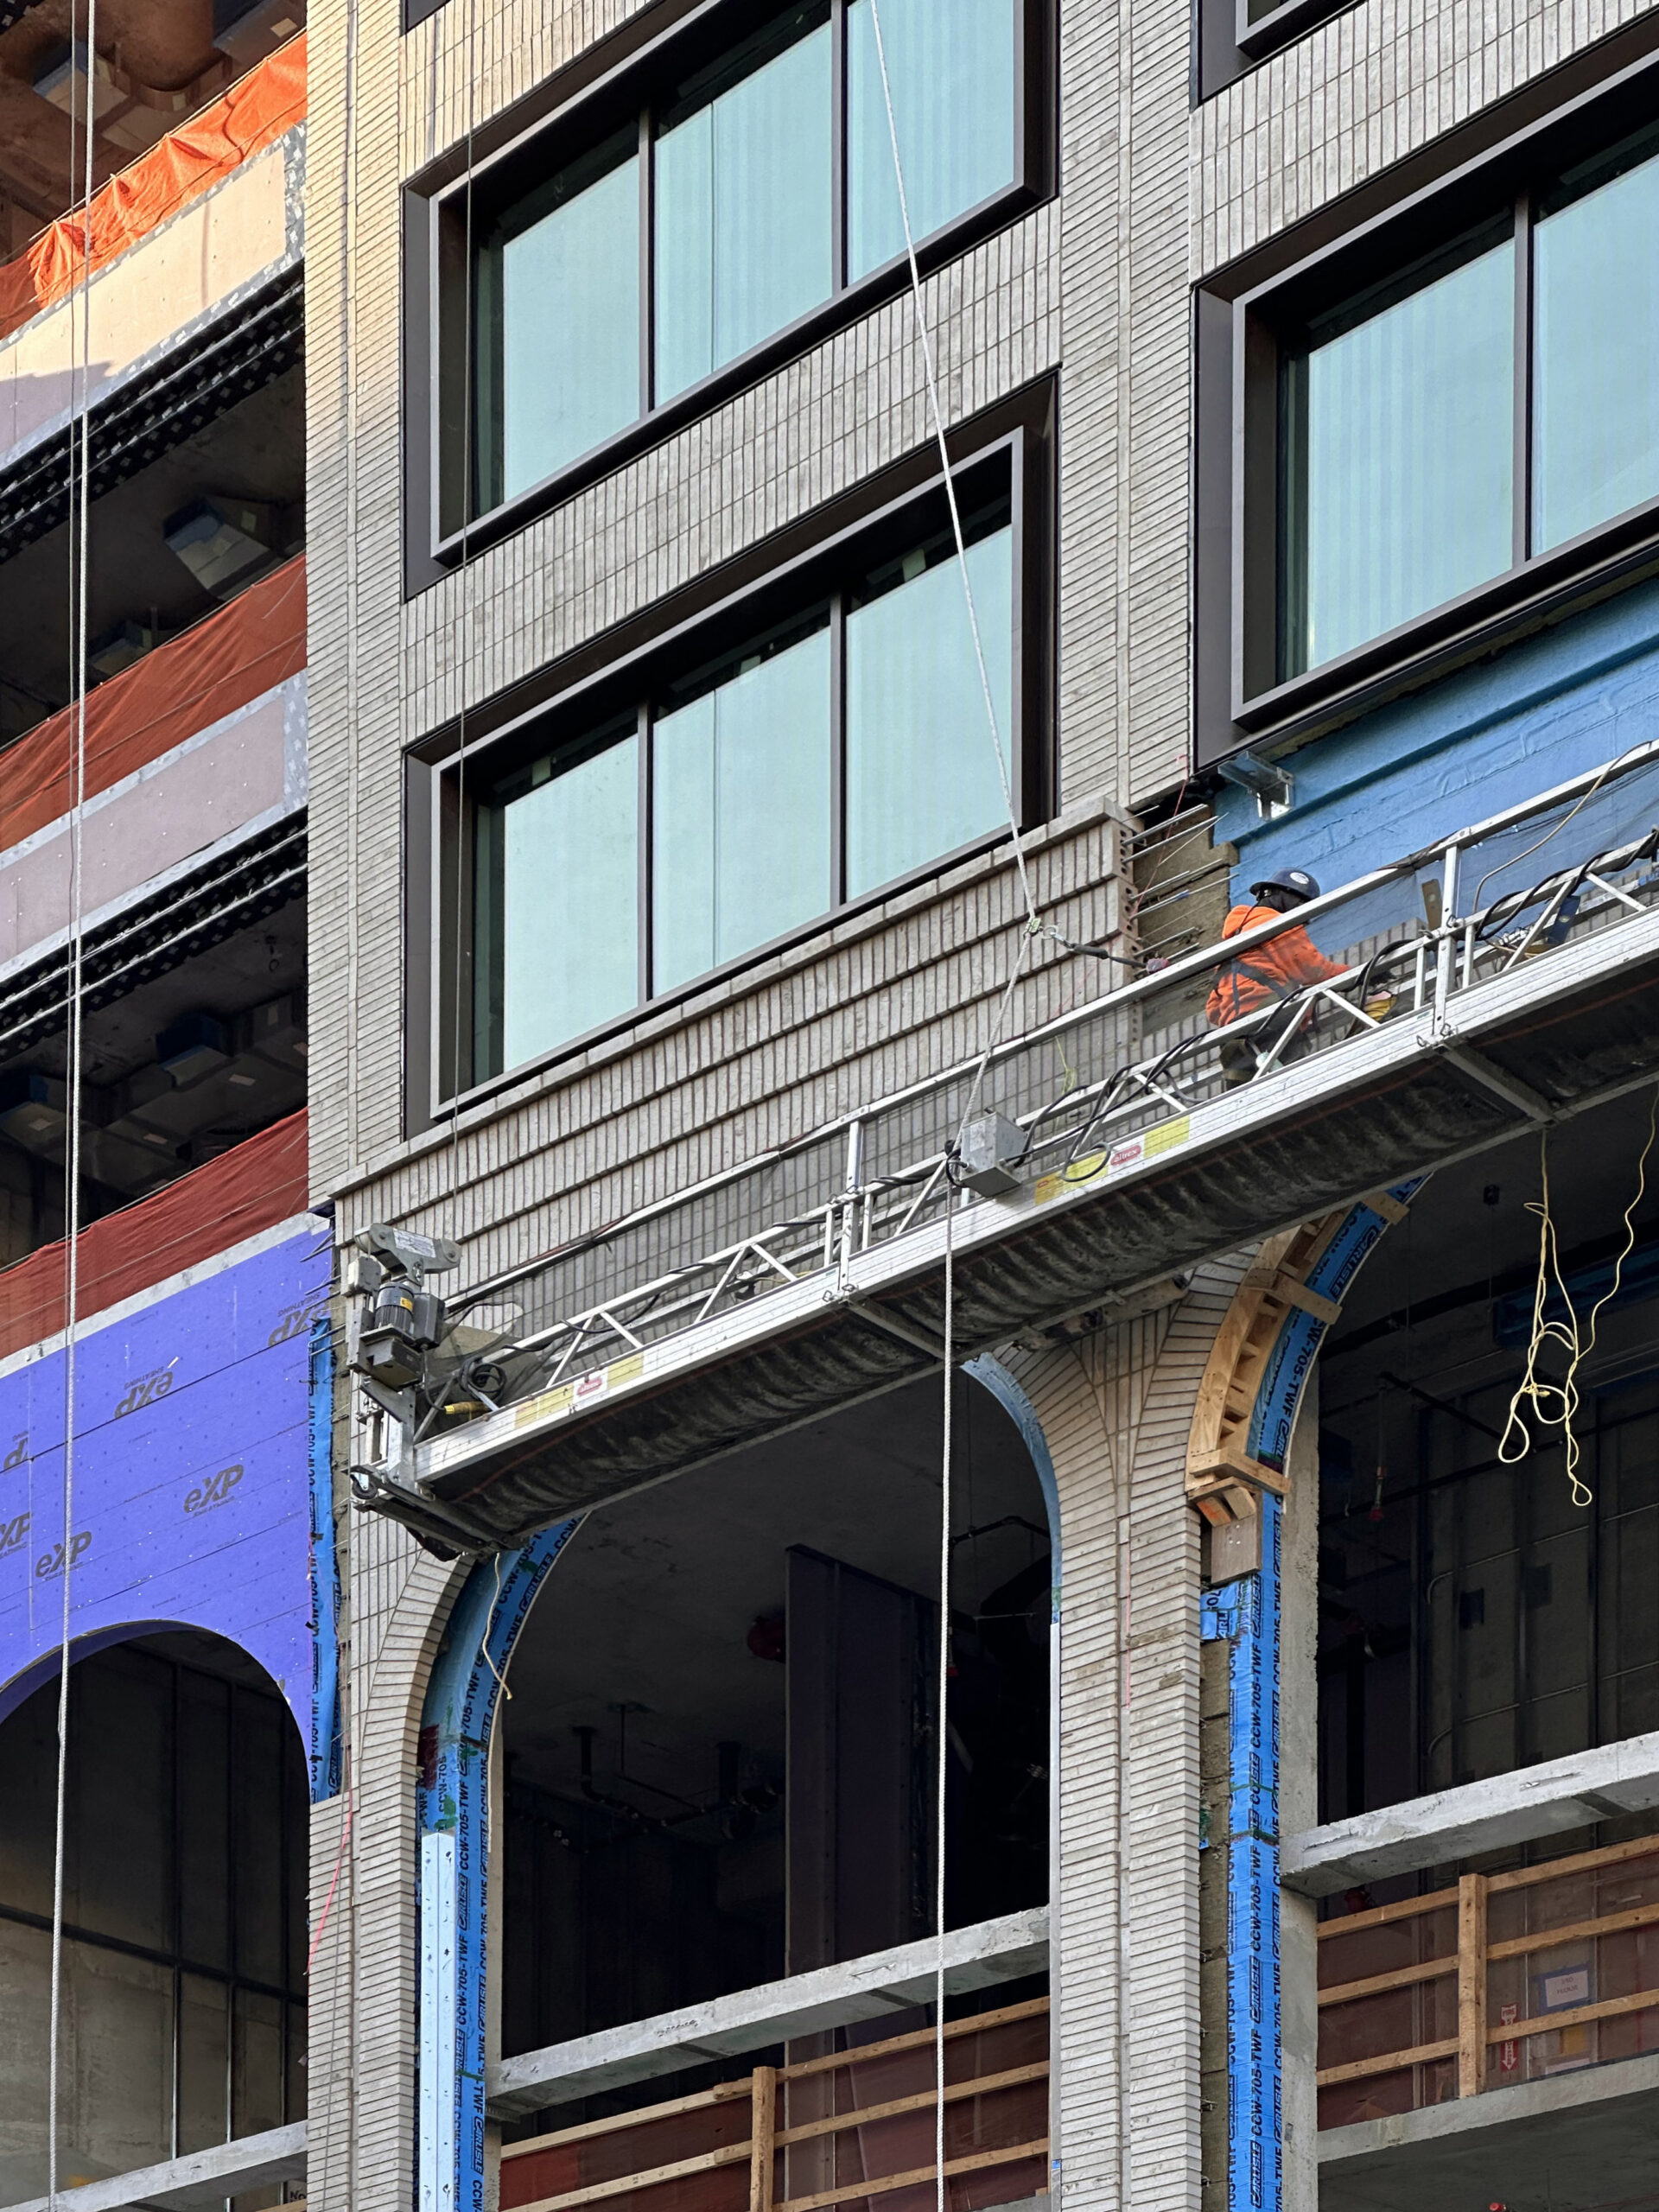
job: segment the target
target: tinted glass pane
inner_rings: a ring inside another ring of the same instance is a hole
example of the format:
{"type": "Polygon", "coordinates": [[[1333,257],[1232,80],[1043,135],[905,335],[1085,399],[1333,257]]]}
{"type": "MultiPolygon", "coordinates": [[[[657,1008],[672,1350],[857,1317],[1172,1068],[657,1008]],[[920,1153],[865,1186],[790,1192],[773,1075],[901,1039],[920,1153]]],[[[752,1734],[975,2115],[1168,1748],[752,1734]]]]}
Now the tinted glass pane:
{"type": "Polygon", "coordinates": [[[494,496],[507,499],[556,471],[635,419],[639,405],[639,173],[637,153],[592,177],[592,164],[565,173],[537,198],[548,207],[495,250],[493,265],[480,276],[481,302],[499,360],[480,384],[499,395],[499,477],[494,496]]]}
{"type": "Polygon", "coordinates": [[[506,805],[502,830],[501,880],[503,1065],[513,1065],[632,1007],[637,996],[638,741],[628,737],[553,775],[506,805]]]}
{"type": "Polygon", "coordinates": [[[831,905],[831,765],[830,632],[827,629],[744,669],[734,678],[657,721],[654,741],[654,985],[659,991],[696,976],[824,912],[831,905]]]}
{"type": "Polygon", "coordinates": [[[1289,430],[1287,523],[1293,563],[1287,633],[1287,674],[1319,664],[1508,569],[1511,561],[1513,244],[1507,240],[1309,353],[1293,366],[1293,387],[1300,386],[1289,430]]]}
{"type": "Polygon", "coordinates": [[[1538,222],[1535,232],[1535,435],[1534,547],[1537,551],[1560,543],[1659,493],[1659,158],[1654,158],[1538,222]]]}
{"type": "Polygon", "coordinates": [[[656,148],[656,387],[658,400],[679,391],[795,319],[827,296],[832,285],[831,44],[828,22],[810,30],[663,132],[656,148]]]}
{"type": "MultiPolygon", "coordinates": [[[[1015,159],[1016,0],[880,0],[881,32],[912,232],[922,238],[1014,181],[1015,159]]],[[[875,35],[868,0],[855,0],[849,10],[849,246],[850,274],[855,279],[904,251],[904,232],[875,35]]]]}
{"type": "MultiPolygon", "coordinates": [[[[960,569],[953,556],[925,568],[918,554],[903,566],[912,573],[849,615],[847,652],[847,857],[849,895],[855,896],[995,830],[1007,818],[969,629],[960,569]]],[[[1011,761],[1012,533],[1006,526],[969,549],[968,563],[1005,761],[1011,761]]]]}

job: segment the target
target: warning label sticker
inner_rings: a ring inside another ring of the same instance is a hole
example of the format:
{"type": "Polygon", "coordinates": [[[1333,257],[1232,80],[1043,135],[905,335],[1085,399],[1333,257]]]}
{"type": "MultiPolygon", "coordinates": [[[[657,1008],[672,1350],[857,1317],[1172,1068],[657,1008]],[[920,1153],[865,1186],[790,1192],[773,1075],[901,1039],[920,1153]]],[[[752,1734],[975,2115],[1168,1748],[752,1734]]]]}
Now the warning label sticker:
{"type": "Polygon", "coordinates": [[[1107,1150],[1081,1157],[1065,1168],[1039,1179],[1034,1185],[1034,1202],[1040,1206],[1067,1192],[1095,1185],[1185,1145],[1191,1136],[1191,1116],[1183,1116],[1155,1125],[1112,1146],[1107,1150]]]}

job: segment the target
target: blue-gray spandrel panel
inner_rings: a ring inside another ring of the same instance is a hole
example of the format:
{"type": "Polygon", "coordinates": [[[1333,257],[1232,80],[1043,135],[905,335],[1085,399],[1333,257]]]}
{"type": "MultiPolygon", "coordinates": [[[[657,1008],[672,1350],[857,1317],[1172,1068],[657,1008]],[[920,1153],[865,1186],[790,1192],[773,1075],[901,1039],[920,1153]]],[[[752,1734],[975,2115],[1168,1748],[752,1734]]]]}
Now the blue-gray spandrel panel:
{"type": "MultiPolygon", "coordinates": [[[[313,1678],[308,1392],[308,1323],[323,1308],[331,1281],[329,1235],[310,1221],[291,1236],[81,1337],[75,1350],[70,1556],[70,1634],[81,1650],[141,1628],[186,1625],[235,1641],[273,1676],[308,1739],[313,1678]]],[[[49,1672],[62,1633],[67,1353],[60,1347],[0,1376],[0,1717],[49,1672]]]]}

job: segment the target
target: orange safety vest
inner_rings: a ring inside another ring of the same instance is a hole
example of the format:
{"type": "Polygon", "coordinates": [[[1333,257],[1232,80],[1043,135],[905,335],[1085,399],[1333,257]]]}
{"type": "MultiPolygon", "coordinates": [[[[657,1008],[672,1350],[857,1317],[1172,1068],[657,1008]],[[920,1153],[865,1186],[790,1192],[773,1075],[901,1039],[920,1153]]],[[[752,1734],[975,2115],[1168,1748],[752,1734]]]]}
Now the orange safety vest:
{"type": "MultiPolygon", "coordinates": [[[[1329,960],[1319,952],[1303,927],[1289,928],[1220,969],[1207,1002],[1206,1015],[1211,1027],[1222,1027],[1258,1012],[1273,1001],[1282,1001],[1308,984],[1344,973],[1341,964],[1329,960]]],[[[1224,941],[1279,918],[1275,910],[1264,906],[1243,905],[1233,906],[1224,920],[1222,934],[1224,941]]]]}

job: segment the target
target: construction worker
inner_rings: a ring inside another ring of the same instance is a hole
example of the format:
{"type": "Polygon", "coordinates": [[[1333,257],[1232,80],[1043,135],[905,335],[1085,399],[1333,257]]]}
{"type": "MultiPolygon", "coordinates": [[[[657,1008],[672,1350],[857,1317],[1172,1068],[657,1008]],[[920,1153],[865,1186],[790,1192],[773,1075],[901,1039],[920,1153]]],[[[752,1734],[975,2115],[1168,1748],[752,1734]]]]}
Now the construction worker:
{"type": "MultiPolygon", "coordinates": [[[[1230,1087],[1246,1083],[1296,1017],[1295,998],[1307,985],[1343,974],[1343,967],[1319,952],[1302,926],[1285,931],[1219,969],[1205,1008],[1210,1025],[1221,1028],[1277,1005],[1284,1011],[1253,1029],[1249,1036],[1224,1042],[1219,1052],[1224,1078],[1230,1087]]],[[[1319,895],[1319,882],[1305,870],[1291,868],[1277,871],[1250,886],[1252,903],[1234,905],[1224,919],[1223,941],[1257,927],[1319,895]]],[[[1310,1044],[1308,1023],[1304,1020],[1280,1055],[1281,1060],[1299,1056],[1310,1044]]]]}

